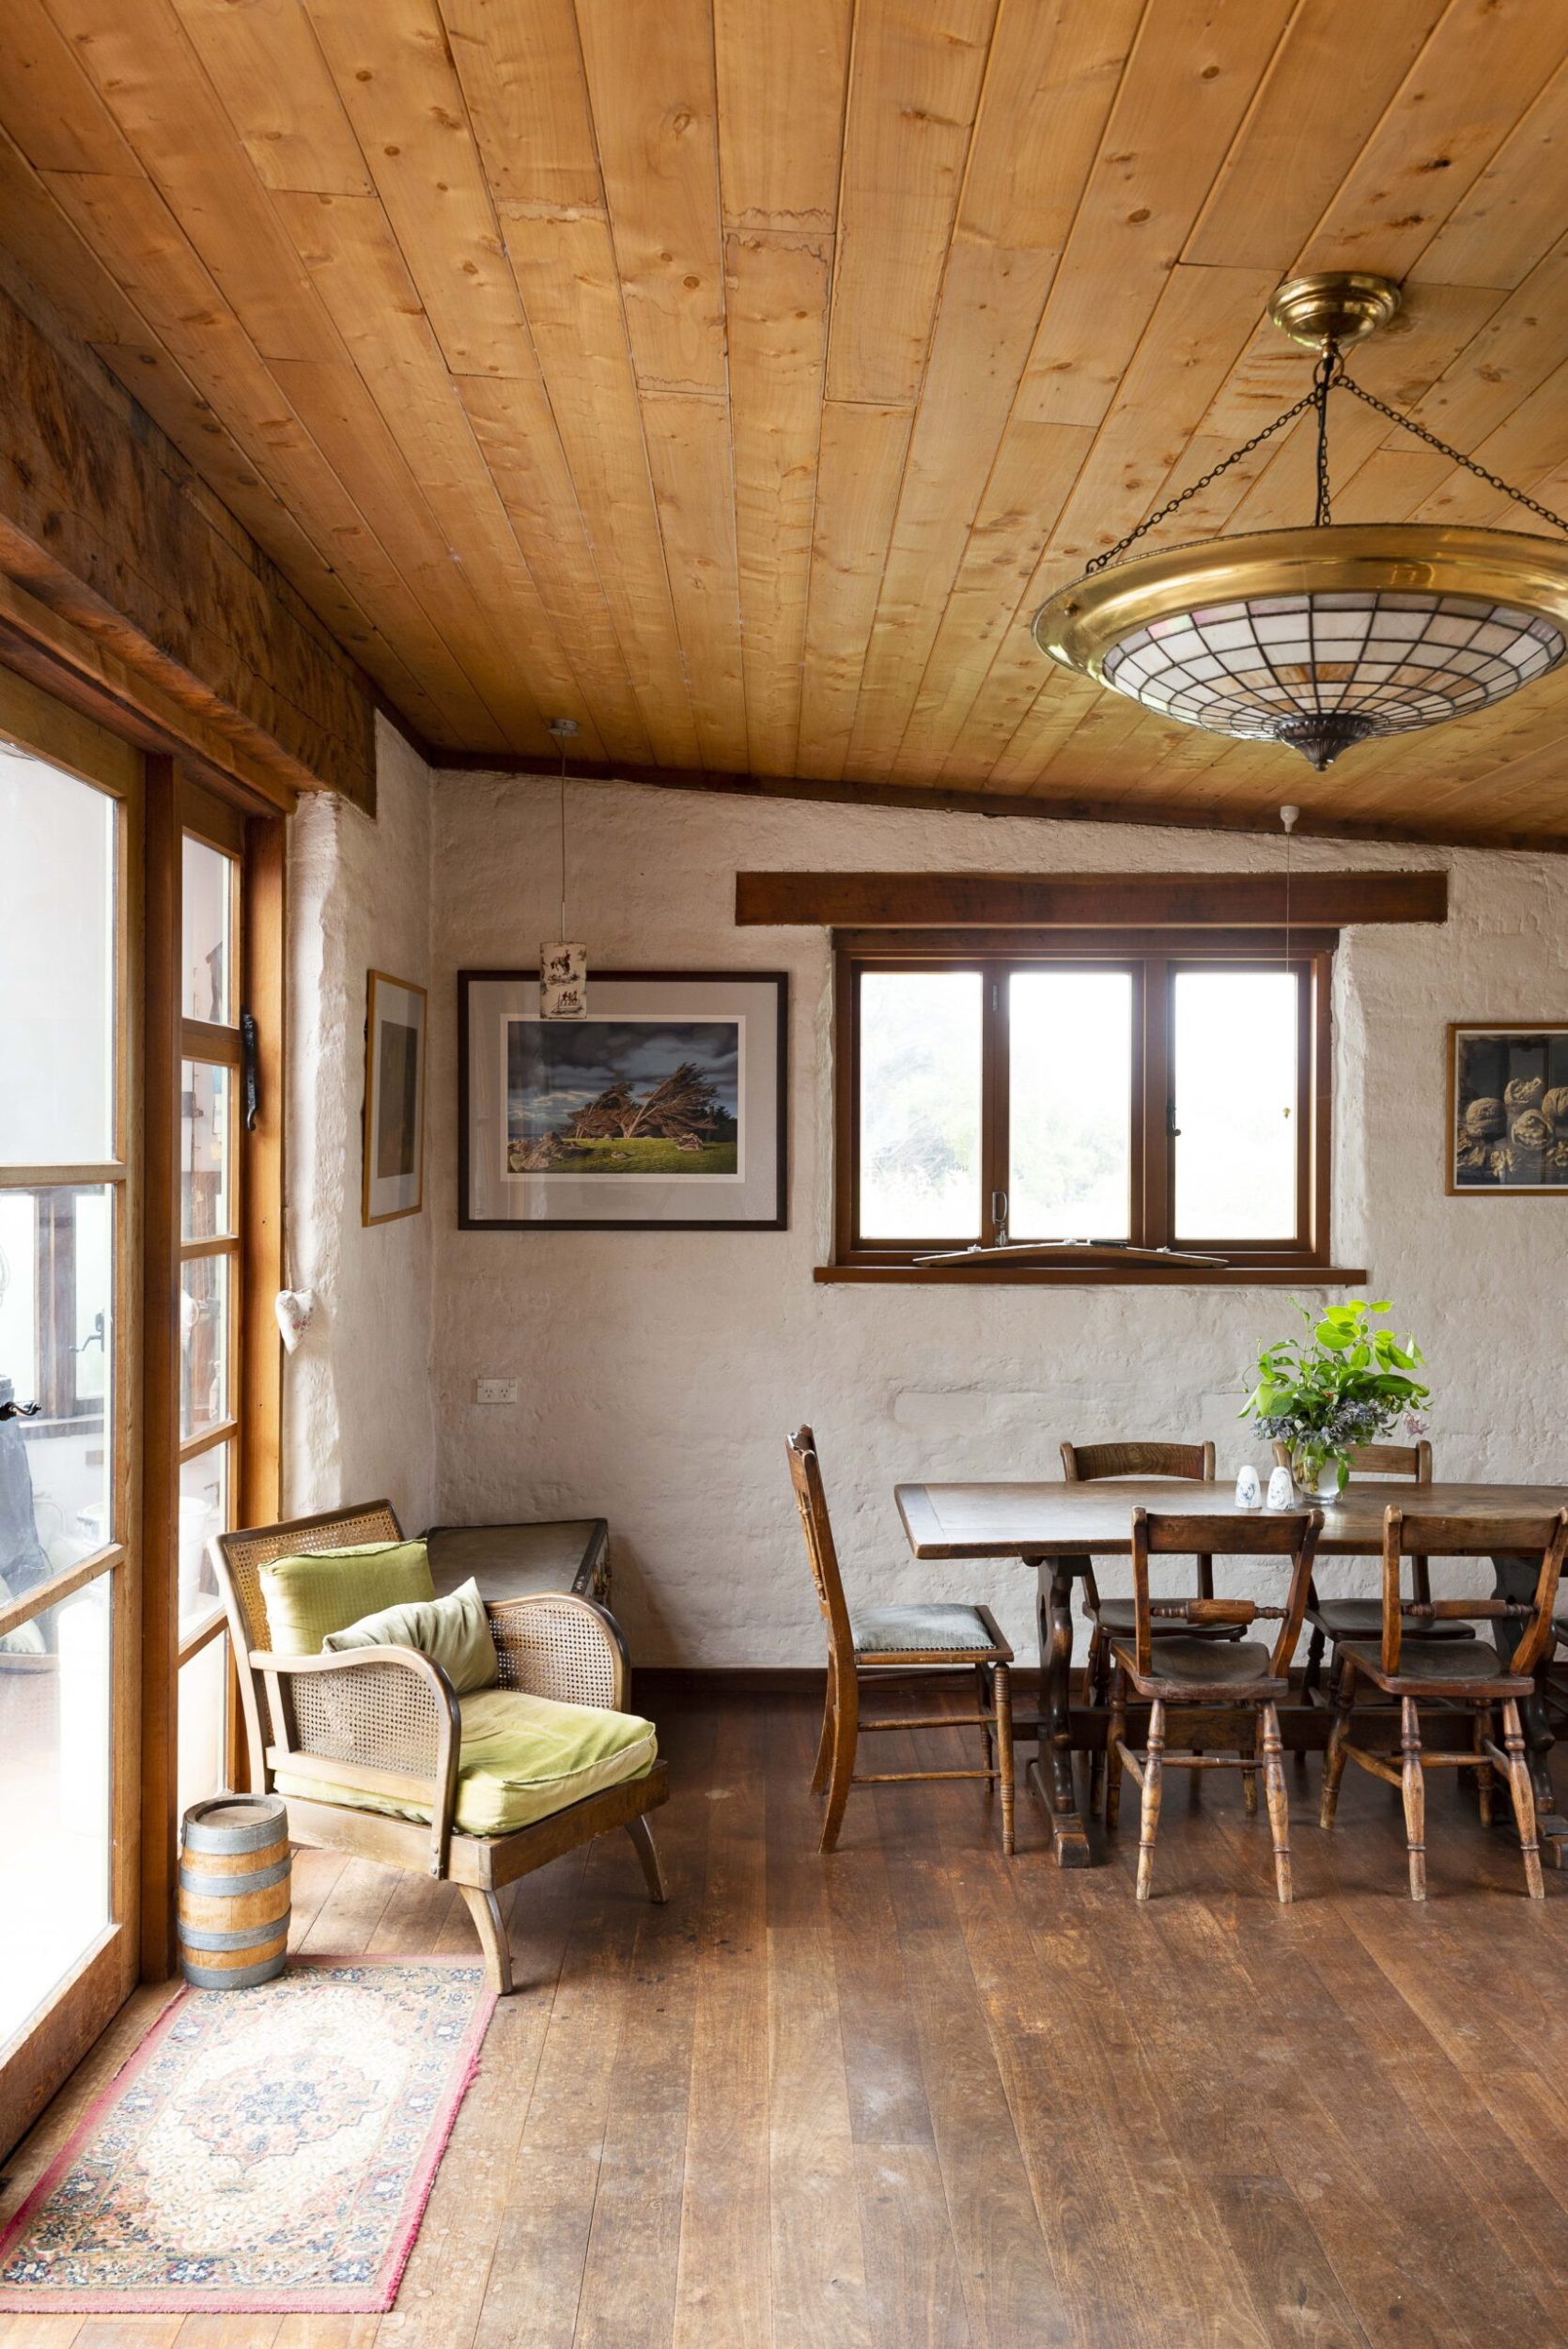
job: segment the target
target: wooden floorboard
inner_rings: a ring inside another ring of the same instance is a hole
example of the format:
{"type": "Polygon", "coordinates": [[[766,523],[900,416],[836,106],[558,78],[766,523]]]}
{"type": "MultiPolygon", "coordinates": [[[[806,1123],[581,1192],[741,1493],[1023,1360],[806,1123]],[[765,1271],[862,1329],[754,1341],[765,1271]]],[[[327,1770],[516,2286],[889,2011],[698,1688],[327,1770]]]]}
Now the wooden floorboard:
{"type": "MultiPolygon", "coordinates": [[[[1266,1821],[1246,1818],[1236,1780],[1178,1781],[1163,1806],[1153,1902],[1135,1904],[1136,1789],[1101,1866],[1059,1875],[1033,1803],[1020,1797],[1017,1859],[1001,1858],[997,1799],[977,1783],[856,1790],[834,1857],[817,1854],[820,1810],[807,1791],[817,1721],[807,1696],[691,1690],[661,1702],[675,1796],[657,1822],[672,1898],[653,1907],[626,1839],[611,1836],[519,1885],[508,1916],[520,1992],[499,2009],[393,2312],[377,2317],[0,2318],[0,2349],[1449,2349],[1506,2340],[1568,2349],[1568,2014],[1561,1998],[1568,1880],[1548,1871],[1545,1906],[1529,1905],[1509,1831],[1482,1830],[1470,1789],[1445,1778],[1429,1796],[1429,1904],[1407,1904],[1399,1797],[1353,1772],[1332,1836],[1316,1826],[1320,1761],[1289,1771],[1296,1904],[1274,1901],[1266,1821]]],[[[387,1955],[474,1948],[467,1912],[447,1887],[306,1852],[295,1858],[294,1942],[317,1953],[387,1955]]],[[[139,1992],[8,2167],[1,2220],[154,2020],[166,1993],[139,1992]]],[[[967,1732],[881,1737],[875,1768],[952,1766],[967,1732]]]]}

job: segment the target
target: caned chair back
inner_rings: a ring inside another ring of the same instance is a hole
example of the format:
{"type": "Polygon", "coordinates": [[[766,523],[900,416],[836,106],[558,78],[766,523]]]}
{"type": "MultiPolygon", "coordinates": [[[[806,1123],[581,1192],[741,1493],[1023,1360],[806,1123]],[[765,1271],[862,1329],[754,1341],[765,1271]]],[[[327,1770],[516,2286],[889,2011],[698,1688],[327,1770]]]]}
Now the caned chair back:
{"type": "Polygon", "coordinates": [[[853,1672],[853,1640],[813,1429],[803,1424],[786,1439],[791,1476],[815,1588],[827,1627],[831,1654],[835,1662],[853,1672]]]}
{"type": "Polygon", "coordinates": [[[1249,1518],[1199,1516],[1138,1508],[1133,1512],[1131,1532],[1135,1611],[1135,1660],[1140,1673],[1152,1670],[1154,1621],[1149,1565],[1151,1555],[1196,1553],[1203,1555],[1288,1556],[1292,1563],[1288,1594],[1282,1609],[1241,1599],[1218,1599],[1208,1595],[1178,1603],[1190,1625],[1233,1624],[1242,1628],[1260,1619],[1280,1620],[1281,1628],[1269,1660],[1271,1676],[1283,1677],[1300,1631],[1323,1517],[1322,1510],[1249,1518]]]}
{"type": "MultiPolygon", "coordinates": [[[[1375,1478],[1407,1477],[1417,1484],[1424,1486],[1433,1482],[1433,1453],[1430,1441],[1424,1439],[1408,1445],[1377,1443],[1350,1448],[1347,1457],[1351,1474],[1375,1478]]],[[[1277,1466],[1291,1466],[1291,1447],[1281,1439],[1276,1439],[1272,1449],[1277,1466]]]]}
{"type": "Polygon", "coordinates": [[[392,1504],[384,1500],[271,1525],[218,1534],[210,1541],[209,1554],[224,1601],[238,1675],[249,1753],[252,1789],[260,1792],[271,1788],[264,1755],[274,1737],[262,1674],[248,1664],[251,1651],[268,1652],[270,1640],[260,1576],[263,1568],[282,1558],[375,1542],[401,1540],[401,1529],[392,1504]]]}
{"type": "MultiPolygon", "coordinates": [[[[1210,1483],[1215,1477],[1216,1449],[1212,1441],[1197,1443],[1141,1439],[1084,1446],[1064,1442],[1061,1445],[1064,1480],[1070,1483],[1126,1477],[1166,1477],[1210,1483]]],[[[1213,1597],[1212,1560],[1201,1554],[1196,1560],[1199,1596],[1213,1597]]],[[[1092,1564],[1084,1578],[1087,1605],[1097,1612],[1100,1598],[1092,1564]]]]}
{"type": "Polygon", "coordinates": [[[1534,1592],[1522,1613],[1495,1597],[1457,1598],[1435,1603],[1434,1620],[1498,1620],[1499,1670],[1511,1677],[1527,1677],[1534,1672],[1553,1638],[1552,1616],[1568,1540],[1568,1509],[1551,1513],[1450,1517],[1389,1506],[1384,1518],[1381,1662],[1387,1673],[1398,1673],[1407,1602],[1402,1593],[1401,1560],[1407,1555],[1420,1563],[1431,1557],[1511,1556],[1540,1557],[1534,1592]],[[1500,1660],[1510,1653],[1505,1623],[1517,1622],[1521,1626],[1506,1666],[1500,1660]]]}

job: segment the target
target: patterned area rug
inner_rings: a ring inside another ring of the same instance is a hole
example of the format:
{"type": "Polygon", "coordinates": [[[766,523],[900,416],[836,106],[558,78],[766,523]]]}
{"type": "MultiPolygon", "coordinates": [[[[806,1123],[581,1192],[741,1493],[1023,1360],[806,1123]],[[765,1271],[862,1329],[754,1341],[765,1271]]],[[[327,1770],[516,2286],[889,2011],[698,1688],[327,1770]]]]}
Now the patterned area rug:
{"type": "Polygon", "coordinates": [[[496,2000],[477,1966],[458,1962],[349,1961],[296,1958],[283,1978],[244,1991],[183,1990],[0,2234],[0,2311],[33,2313],[374,2312],[390,2308],[496,2000]]]}

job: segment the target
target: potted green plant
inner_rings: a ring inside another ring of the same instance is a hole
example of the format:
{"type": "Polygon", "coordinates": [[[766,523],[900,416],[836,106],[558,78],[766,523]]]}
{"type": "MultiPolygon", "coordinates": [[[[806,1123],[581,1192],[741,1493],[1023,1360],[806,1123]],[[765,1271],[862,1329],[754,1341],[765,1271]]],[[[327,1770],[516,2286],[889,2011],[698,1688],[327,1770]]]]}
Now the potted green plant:
{"type": "Polygon", "coordinates": [[[1299,1490],[1309,1499],[1332,1503],[1342,1494],[1348,1477],[1350,1450],[1387,1435],[1403,1416],[1410,1420],[1431,1392],[1417,1375],[1424,1361],[1416,1340],[1373,1325],[1373,1316],[1389,1313],[1389,1302],[1359,1299],[1328,1308],[1318,1317],[1293,1298],[1306,1329],[1303,1336],[1289,1336],[1264,1349],[1257,1361],[1257,1382],[1239,1415],[1252,1415],[1262,1434],[1288,1444],[1292,1472],[1299,1490]]]}

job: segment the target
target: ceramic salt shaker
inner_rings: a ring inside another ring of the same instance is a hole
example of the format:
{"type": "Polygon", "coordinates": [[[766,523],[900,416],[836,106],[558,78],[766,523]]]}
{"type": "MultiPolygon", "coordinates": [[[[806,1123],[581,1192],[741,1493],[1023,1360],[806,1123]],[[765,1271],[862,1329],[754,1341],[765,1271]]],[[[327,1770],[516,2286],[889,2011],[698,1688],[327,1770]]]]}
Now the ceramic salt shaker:
{"type": "Polygon", "coordinates": [[[1242,1468],[1237,1476],[1234,1501],[1237,1510],[1252,1511],[1262,1507],[1262,1490],[1256,1470],[1250,1464],[1242,1468]]]}
{"type": "Polygon", "coordinates": [[[1273,1470],[1268,1484],[1265,1506],[1269,1511],[1278,1512],[1289,1511],[1295,1506],[1295,1490],[1290,1468],[1281,1465],[1273,1470]]]}

